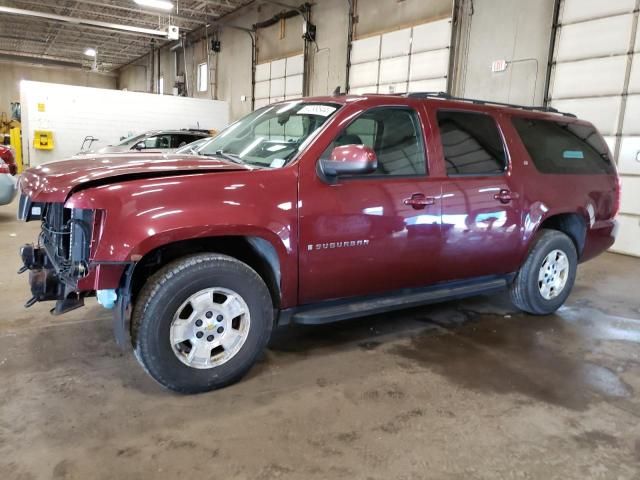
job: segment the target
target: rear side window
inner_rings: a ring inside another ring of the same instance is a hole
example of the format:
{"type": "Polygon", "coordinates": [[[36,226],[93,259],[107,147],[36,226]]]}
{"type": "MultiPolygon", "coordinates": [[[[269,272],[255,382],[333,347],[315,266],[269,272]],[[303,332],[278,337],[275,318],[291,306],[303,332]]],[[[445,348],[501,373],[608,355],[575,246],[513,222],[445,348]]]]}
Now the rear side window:
{"type": "Polygon", "coordinates": [[[439,111],[437,115],[447,173],[449,176],[462,175],[493,175],[503,173],[506,167],[506,156],[502,139],[494,119],[486,114],[470,112],[448,111],[439,111]]]}
{"type": "Polygon", "coordinates": [[[572,123],[565,123],[553,121],[528,119],[515,116],[512,121],[537,169],[542,173],[561,174],[613,174],[613,168],[609,157],[607,145],[604,140],[593,127],[572,123]]]}

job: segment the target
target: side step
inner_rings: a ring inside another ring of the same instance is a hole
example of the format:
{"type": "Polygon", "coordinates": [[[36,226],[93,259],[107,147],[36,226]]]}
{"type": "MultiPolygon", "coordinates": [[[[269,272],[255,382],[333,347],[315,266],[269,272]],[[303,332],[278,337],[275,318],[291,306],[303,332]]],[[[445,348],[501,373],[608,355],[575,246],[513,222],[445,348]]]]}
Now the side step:
{"type": "Polygon", "coordinates": [[[480,294],[492,293],[505,289],[512,276],[492,276],[471,280],[449,282],[419,289],[407,289],[388,294],[327,301],[316,304],[298,307],[281,311],[278,324],[283,325],[290,323],[309,325],[317,325],[396,310],[449,300],[458,299],[480,294]]]}

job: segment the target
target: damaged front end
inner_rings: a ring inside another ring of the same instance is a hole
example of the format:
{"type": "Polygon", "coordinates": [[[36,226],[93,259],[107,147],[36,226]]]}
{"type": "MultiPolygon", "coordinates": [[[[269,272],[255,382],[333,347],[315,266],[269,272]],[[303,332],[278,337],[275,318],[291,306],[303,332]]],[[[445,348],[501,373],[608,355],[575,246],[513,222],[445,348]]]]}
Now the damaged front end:
{"type": "Polygon", "coordinates": [[[78,283],[89,274],[89,260],[92,232],[95,219],[95,211],[89,210],[65,208],[63,203],[36,203],[23,193],[20,200],[18,215],[19,219],[25,221],[41,220],[42,226],[37,244],[27,244],[21,247],[20,253],[23,265],[19,273],[29,272],[29,280],[32,296],[24,306],[29,307],[40,301],[57,301],[51,313],[58,315],[80,307],[84,305],[84,293],[79,292],[78,283]]]}

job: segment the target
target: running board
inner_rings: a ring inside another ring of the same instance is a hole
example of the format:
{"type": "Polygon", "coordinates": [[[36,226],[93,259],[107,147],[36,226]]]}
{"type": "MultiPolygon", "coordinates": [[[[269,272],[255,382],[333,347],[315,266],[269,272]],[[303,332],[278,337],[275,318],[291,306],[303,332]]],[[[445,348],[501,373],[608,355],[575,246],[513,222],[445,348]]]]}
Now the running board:
{"type": "Polygon", "coordinates": [[[463,298],[480,294],[492,293],[505,289],[513,275],[501,276],[483,277],[478,279],[461,281],[449,282],[419,289],[407,289],[389,294],[328,301],[284,310],[280,312],[278,325],[285,325],[291,323],[310,325],[316,325],[335,322],[349,319],[428,304],[463,298]]]}

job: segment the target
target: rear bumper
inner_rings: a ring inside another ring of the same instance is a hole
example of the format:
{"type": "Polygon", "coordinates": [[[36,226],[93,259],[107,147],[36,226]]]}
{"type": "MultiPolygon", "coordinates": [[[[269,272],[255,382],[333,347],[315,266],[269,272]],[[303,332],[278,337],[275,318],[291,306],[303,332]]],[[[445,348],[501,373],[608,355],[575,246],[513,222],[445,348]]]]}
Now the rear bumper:
{"type": "Polygon", "coordinates": [[[592,227],[588,229],[585,241],[585,245],[580,260],[582,262],[589,260],[604,252],[614,244],[619,228],[619,224],[617,220],[613,219],[598,221],[592,227]]]}

